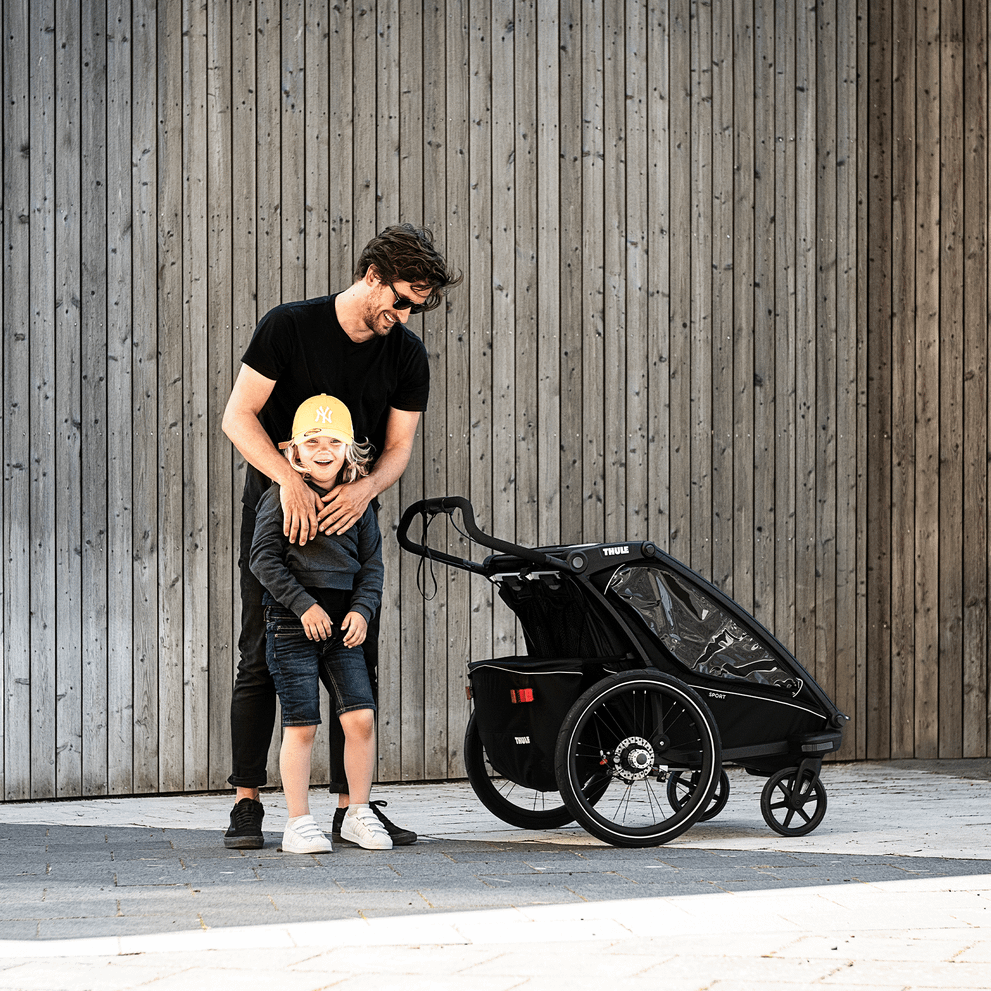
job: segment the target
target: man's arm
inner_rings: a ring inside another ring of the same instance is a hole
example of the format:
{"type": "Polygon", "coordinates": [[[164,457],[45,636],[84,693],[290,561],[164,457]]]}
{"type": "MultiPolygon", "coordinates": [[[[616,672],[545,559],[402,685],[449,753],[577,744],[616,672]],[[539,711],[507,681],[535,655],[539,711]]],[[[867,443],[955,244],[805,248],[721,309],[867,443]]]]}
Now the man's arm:
{"type": "Polygon", "coordinates": [[[275,385],[275,381],[264,376],[249,366],[242,364],[223,415],[222,429],[248,463],[279,484],[284,518],[284,531],[291,541],[304,545],[310,537],[316,535],[317,520],[316,511],[321,504],[319,497],[304,481],[270,439],[258,418],[275,385]]]}
{"type": "Polygon", "coordinates": [[[327,504],[320,512],[320,530],[329,533],[342,533],[349,529],[364,513],[372,499],[392,486],[401,476],[409,461],[420,416],[420,412],[390,409],[386,427],[385,446],[368,475],[347,484],[338,486],[327,498],[327,504]]]}

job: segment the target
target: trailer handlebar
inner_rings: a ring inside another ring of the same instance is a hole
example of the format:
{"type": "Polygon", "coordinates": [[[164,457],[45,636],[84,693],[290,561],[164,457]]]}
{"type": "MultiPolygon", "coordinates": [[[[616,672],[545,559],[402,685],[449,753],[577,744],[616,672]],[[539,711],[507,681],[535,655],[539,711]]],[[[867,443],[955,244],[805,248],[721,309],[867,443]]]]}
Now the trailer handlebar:
{"type": "Polygon", "coordinates": [[[464,570],[480,574],[486,574],[485,564],[456,557],[426,544],[426,529],[433,517],[443,514],[453,517],[455,511],[460,511],[465,533],[472,541],[499,553],[510,555],[540,565],[571,571],[572,567],[568,563],[553,555],[544,551],[523,546],[491,536],[480,529],[476,522],[472,505],[469,500],[461,496],[445,496],[420,500],[410,505],[402,514],[397,533],[397,538],[402,548],[418,555],[464,570]],[[422,542],[416,543],[409,537],[409,529],[417,516],[424,518],[422,542]]]}

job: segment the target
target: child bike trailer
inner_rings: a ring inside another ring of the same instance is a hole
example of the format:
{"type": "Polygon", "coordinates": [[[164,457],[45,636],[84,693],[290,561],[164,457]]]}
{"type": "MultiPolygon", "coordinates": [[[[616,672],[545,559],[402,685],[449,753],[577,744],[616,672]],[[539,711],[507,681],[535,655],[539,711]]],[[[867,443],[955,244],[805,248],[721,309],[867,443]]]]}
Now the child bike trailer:
{"type": "Polygon", "coordinates": [[[809,833],[821,823],[828,802],[820,774],[824,755],[839,750],[846,719],[796,659],[769,631],[716,587],[648,541],[529,548],[485,534],[476,524],[472,504],[462,497],[449,496],[418,501],[404,511],[398,531],[399,545],[429,562],[462,569],[490,581],[520,622],[526,655],[470,660],[468,667],[473,710],[466,729],[464,756],[469,782],[482,803],[505,822],[522,828],[551,829],[576,821],[597,838],[614,845],[640,847],[663,844],[722,811],[730,794],[726,763],[766,778],[759,803],[764,820],[785,837],[809,833]],[[458,557],[428,543],[428,526],[439,515],[446,516],[462,535],[493,552],[479,562],[458,557]],[[423,527],[418,542],[409,532],[418,517],[423,527]]]}

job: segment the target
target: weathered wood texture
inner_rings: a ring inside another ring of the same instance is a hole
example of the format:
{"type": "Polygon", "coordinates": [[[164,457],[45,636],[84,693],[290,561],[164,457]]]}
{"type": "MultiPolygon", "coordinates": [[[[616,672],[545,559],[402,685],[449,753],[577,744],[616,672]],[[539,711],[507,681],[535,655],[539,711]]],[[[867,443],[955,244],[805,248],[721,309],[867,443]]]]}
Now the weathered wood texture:
{"type": "Polygon", "coordinates": [[[985,757],[989,747],[988,642],[988,278],[988,4],[971,0],[905,3],[885,0],[871,6],[868,31],[868,108],[866,390],[866,597],[867,641],[864,746],[868,757],[985,757]]]}
{"type": "MultiPolygon", "coordinates": [[[[422,495],[468,494],[484,527],[527,544],[649,537],[718,583],[777,633],[852,718],[843,758],[986,755],[988,747],[988,228],[988,0],[825,0],[813,6],[784,0],[454,0],[332,4],[327,0],[2,0],[3,159],[2,370],[2,681],[0,795],[5,799],[223,788],[229,769],[228,703],[238,655],[237,531],[243,466],[218,426],[225,401],[256,320],[275,303],[347,287],[355,255],[374,232],[396,220],[427,224],[466,280],[445,308],[414,320],[432,359],[433,392],[409,470],[382,502],[387,561],[380,681],[379,780],[427,780],[462,775],[466,659],[517,651],[517,626],[486,585],[458,571],[436,572],[437,596],[421,600],[415,560],[399,554],[391,532],[403,506],[422,495]]],[[[448,546],[469,553],[454,530],[448,546]]]]}

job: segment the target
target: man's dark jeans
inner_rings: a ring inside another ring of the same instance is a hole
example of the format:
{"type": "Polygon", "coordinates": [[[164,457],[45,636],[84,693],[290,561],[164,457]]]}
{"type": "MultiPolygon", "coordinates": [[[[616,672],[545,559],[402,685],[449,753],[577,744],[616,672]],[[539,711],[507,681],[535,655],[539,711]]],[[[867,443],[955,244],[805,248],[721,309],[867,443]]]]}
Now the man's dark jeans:
{"type": "MultiPolygon", "coordinates": [[[[240,658],[231,703],[232,772],[228,779],[232,785],[257,789],[267,783],[267,759],[274,728],[276,692],[266,661],[266,626],[262,599],[264,588],[248,567],[256,517],[255,510],[242,504],[239,559],[242,623],[238,645],[240,658]]],[[[347,792],[343,758],[344,736],[337,717],[328,720],[330,732],[331,792],[347,792]]],[[[377,700],[377,680],[379,617],[377,612],[369,624],[363,647],[373,694],[377,700]]]]}

